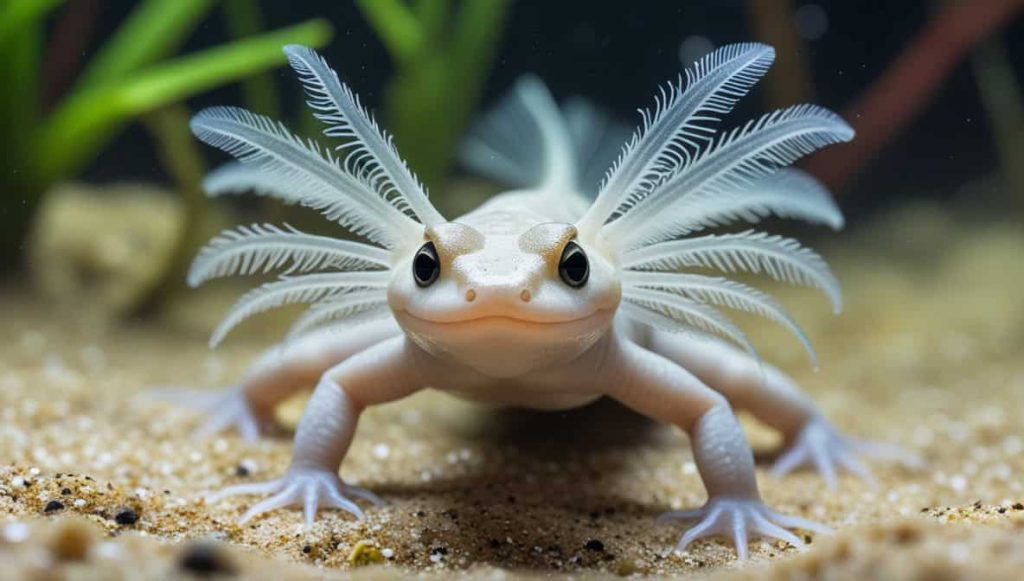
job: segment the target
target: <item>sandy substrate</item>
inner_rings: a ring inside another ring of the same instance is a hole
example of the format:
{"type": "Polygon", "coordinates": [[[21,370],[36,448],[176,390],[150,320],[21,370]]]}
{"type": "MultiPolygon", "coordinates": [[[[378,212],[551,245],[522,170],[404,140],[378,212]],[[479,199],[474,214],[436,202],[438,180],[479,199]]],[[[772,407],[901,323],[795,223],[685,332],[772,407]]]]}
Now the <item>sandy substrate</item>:
{"type": "MultiPolygon", "coordinates": [[[[813,374],[797,344],[782,333],[744,319],[764,357],[792,371],[839,426],[851,434],[901,444],[928,459],[926,471],[874,463],[877,487],[846,477],[833,493],[811,472],[774,480],[767,471],[777,439],[770,430],[743,419],[758,457],[763,496],[775,509],[829,523],[838,533],[806,536],[809,549],[801,552],[774,542],[755,542],[750,561],[738,565],[729,546],[718,540],[698,541],[684,554],[669,554],[684,526],[655,527],[658,512],[701,504],[705,496],[685,437],[605,402],[568,415],[485,410],[431,392],[367,412],[341,473],[347,481],[375,489],[388,503],[361,523],[334,511],[322,513],[312,531],[303,530],[297,510],[278,510],[239,528],[235,522],[252,498],[205,505],[202,494],[232,483],[274,478],[286,467],[291,449],[287,435],[250,445],[231,435],[201,442],[188,437],[199,415],[135,397],[146,388],[170,385],[216,389],[229,384],[271,339],[274,322],[257,323],[215,353],[205,347],[205,332],[224,302],[217,292],[175,307],[162,321],[101,329],[79,317],[55,313],[17,289],[0,296],[4,346],[0,353],[0,563],[4,577],[39,576],[55,568],[77,579],[222,571],[272,579],[338,576],[392,577],[409,571],[491,577],[567,572],[607,575],[708,575],[730,577],[794,577],[1017,578],[1024,567],[1024,272],[1024,235],[1019,228],[994,226],[966,229],[927,209],[915,209],[847,238],[847,246],[827,250],[847,291],[847,312],[831,317],[824,300],[808,291],[779,291],[818,346],[823,371],[813,374]]],[[[294,403],[280,414],[289,422],[300,405],[294,403]]]]}

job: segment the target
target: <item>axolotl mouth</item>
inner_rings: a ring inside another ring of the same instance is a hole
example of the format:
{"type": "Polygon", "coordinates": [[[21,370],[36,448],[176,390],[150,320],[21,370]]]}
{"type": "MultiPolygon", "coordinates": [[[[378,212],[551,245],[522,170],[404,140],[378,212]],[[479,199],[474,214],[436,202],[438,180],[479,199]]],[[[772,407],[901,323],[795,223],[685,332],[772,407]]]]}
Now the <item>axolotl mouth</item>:
{"type": "Polygon", "coordinates": [[[530,319],[500,315],[473,316],[455,320],[432,320],[416,316],[406,311],[395,311],[396,318],[411,339],[424,350],[436,356],[454,360],[492,377],[512,377],[562,361],[568,361],[578,356],[597,342],[607,331],[614,313],[612,309],[599,309],[586,316],[561,320],[530,319]]]}

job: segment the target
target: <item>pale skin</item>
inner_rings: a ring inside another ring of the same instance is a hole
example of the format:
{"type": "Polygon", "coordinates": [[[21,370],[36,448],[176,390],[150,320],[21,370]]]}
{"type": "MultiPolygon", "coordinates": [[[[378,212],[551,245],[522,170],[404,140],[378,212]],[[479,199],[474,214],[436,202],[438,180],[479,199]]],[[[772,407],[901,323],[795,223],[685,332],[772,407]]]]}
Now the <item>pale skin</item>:
{"type": "Polygon", "coordinates": [[[269,482],[238,485],[216,493],[211,501],[237,494],[269,495],[246,512],[241,521],[290,504],[303,507],[306,522],[311,525],[319,508],[338,508],[362,517],[354,498],[378,502],[370,492],[345,484],[337,474],[353,437],[360,412],[370,406],[396,400],[430,386],[465,398],[497,405],[568,410],[607,396],[652,419],[679,427],[691,438],[695,462],[709,495],[703,508],[663,515],[663,520],[694,519],[697,523],[684,534],[677,547],[681,550],[698,538],[719,533],[734,544],[739,557],[745,557],[750,536],[773,537],[801,547],[801,540],[786,528],[825,531],[825,526],[770,510],[762,501],[756,481],[753,456],[732,410],[743,408],[782,433],[788,445],[776,468],[778,475],[804,465],[815,466],[832,486],[840,469],[870,478],[856,455],[874,451],[840,435],[810,401],[783,373],[713,339],[651,330],[615,317],[621,293],[615,256],[605,250],[600,238],[580,238],[571,220],[577,209],[553,205],[548,194],[514,192],[499,197],[460,219],[431,228],[398,253],[387,295],[393,317],[358,326],[319,331],[265,354],[234,391],[215,407],[204,431],[211,432],[233,426],[254,439],[276,403],[316,381],[316,388],[297,429],[291,466],[281,478],[269,482]],[[589,258],[589,276],[582,286],[572,287],[561,276],[558,267],[568,243],[578,244],[589,258]],[[417,284],[412,267],[417,252],[428,241],[436,248],[439,275],[429,285],[417,284]]]}

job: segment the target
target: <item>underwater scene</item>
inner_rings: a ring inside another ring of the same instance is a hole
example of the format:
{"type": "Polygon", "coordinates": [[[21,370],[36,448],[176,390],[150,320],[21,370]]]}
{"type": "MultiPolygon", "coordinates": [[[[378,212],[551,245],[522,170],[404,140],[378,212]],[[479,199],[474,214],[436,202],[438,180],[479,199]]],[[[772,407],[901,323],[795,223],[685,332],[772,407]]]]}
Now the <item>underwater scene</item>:
{"type": "Polygon", "coordinates": [[[0,0],[0,549],[0,579],[425,578],[1020,579],[1024,553],[1024,0],[845,2],[834,0],[720,0],[613,2],[502,0],[0,0]]]}

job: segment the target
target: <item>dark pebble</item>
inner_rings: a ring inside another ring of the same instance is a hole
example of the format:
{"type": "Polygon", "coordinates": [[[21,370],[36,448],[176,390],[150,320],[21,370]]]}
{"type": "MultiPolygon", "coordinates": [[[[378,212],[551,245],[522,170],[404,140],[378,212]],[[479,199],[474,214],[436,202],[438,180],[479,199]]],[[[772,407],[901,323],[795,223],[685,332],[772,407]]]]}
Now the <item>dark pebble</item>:
{"type": "Polygon", "coordinates": [[[1024,510],[1024,504],[1017,502],[1011,507],[1015,510],[1024,510]]]}
{"type": "Polygon", "coordinates": [[[433,549],[432,547],[430,554],[433,555],[446,555],[449,553],[448,552],[447,548],[443,547],[434,547],[433,549]]]}
{"type": "Polygon", "coordinates": [[[241,464],[236,466],[235,471],[236,476],[241,477],[246,477],[250,475],[250,470],[245,466],[241,464]]]}
{"type": "Polygon", "coordinates": [[[66,496],[71,494],[72,492],[70,488],[64,488],[61,490],[61,494],[66,496]]]}
{"type": "Polygon", "coordinates": [[[122,525],[131,525],[136,523],[139,519],[139,515],[133,510],[129,508],[125,508],[118,511],[115,515],[114,519],[117,524],[122,525]]]}
{"type": "Polygon", "coordinates": [[[588,540],[584,546],[588,550],[598,552],[604,551],[605,547],[602,541],[596,539],[588,540]]]}
{"type": "Polygon", "coordinates": [[[496,549],[500,546],[501,542],[497,539],[495,538],[491,538],[488,543],[489,545],[492,549],[496,549]]]}
{"type": "Polygon", "coordinates": [[[62,510],[66,507],[63,503],[57,500],[50,500],[45,506],[43,512],[47,513],[62,510]]]}
{"type": "Polygon", "coordinates": [[[179,561],[180,568],[198,575],[233,574],[234,568],[216,547],[207,543],[195,543],[186,547],[179,561]]]}

